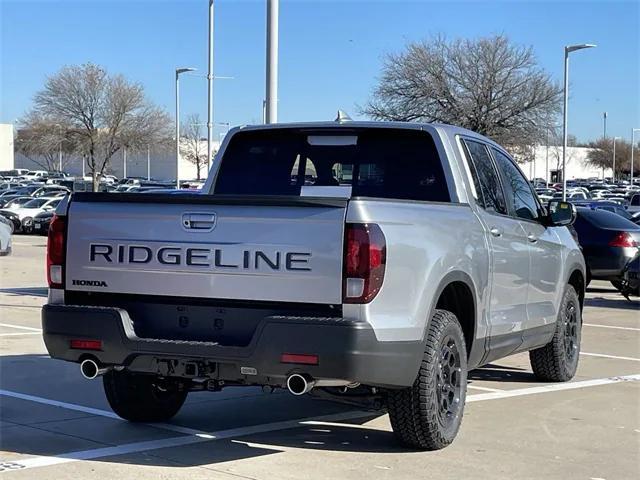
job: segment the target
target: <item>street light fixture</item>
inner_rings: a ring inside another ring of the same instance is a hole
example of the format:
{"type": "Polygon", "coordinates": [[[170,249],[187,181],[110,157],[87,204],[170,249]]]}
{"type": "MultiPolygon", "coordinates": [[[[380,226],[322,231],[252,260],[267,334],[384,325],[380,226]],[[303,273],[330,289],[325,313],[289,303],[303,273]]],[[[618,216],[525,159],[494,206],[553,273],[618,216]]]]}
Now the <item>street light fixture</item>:
{"type": "Polygon", "coordinates": [[[566,201],[566,160],[567,138],[567,120],[568,98],[568,77],[569,55],[571,52],[584,49],[597,47],[595,44],[578,44],[576,45],[564,46],[564,95],[563,118],[563,144],[562,157],[563,191],[563,201],[566,201]]]}
{"type": "Polygon", "coordinates": [[[195,68],[185,67],[180,68],[175,68],[175,91],[176,123],[176,130],[175,134],[176,146],[176,188],[180,189],[179,176],[180,155],[179,148],[180,135],[179,96],[179,75],[183,73],[194,71],[196,70],[195,68]]]}
{"type": "Polygon", "coordinates": [[[636,131],[640,131],[640,128],[632,128],[631,145],[631,156],[630,177],[630,185],[634,187],[634,153],[635,133],[636,131]]]}

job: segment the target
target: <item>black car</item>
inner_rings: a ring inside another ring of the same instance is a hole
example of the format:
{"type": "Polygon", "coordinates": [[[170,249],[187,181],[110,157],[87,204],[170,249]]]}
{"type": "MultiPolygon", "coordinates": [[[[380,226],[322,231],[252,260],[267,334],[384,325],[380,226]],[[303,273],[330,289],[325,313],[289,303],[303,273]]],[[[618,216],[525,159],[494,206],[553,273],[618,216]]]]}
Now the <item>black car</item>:
{"type": "Polygon", "coordinates": [[[614,213],[605,210],[577,207],[577,220],[573,226],[575,230],[587,264],[587,281],[594,279],[609,280],[617,289],[629,264],[640,255],[640,226],[614,213]]]}
{"type": "Polygon", "coordinates": [[[43,235],[47,235],[50,223],[56,211],[45,211],[36,215],[33,219],[33,232],[37,234],[43,235]]]}
{"type": "Polygon", "coordinates": [[[13,232],[19,232],[21,229],[21,221],[19,217],[16,213],[6,210],[0,210],[0,216],[2,216],[12,222],[13,226],[13,232]]]}

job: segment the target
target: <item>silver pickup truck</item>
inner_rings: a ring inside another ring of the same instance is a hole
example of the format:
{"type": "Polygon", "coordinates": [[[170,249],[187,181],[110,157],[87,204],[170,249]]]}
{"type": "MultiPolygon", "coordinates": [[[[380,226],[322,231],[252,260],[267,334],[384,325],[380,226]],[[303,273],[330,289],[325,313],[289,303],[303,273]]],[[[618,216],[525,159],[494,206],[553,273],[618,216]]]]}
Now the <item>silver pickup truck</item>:
{"type": "Polygon", "coordinates": [[[462,419],[469,370],[518,352],[529,351],[534,374],[543,381],[567,381],[574,376],[578,364],[585,279],[584,257],[566,226],[576,217],[569,203],[552,202],[545,209],[514,161],[499,145],[470,131],[446,125],[348,122],[239,127],[226,136],[202,195],[77,193],[59,207],[50,227],[47,261],[49,299],[42,311],[44,339],[51,357],[79,363],[86,379],[102,376],[108,402],[118,415],[132,421],[165,421],[177,413],[190,390],[218,390],[227,386],[261,386],[388,409],[394,432],[402,443],[421,449],[439,449],[453,441],[462,419]]]}

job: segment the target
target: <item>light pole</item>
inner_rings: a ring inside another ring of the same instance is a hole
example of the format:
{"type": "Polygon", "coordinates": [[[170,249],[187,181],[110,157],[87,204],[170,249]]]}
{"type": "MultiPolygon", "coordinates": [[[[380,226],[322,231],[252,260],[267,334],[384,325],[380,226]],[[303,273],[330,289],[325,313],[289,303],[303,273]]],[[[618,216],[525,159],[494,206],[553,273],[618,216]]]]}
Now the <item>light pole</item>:
{"type": "Polygon", "coordinates": [[[195,68],[185,67],[180,68],[175,68],[175,87],[176,127],[175,135],[176,147],[176,188],[180,189],[179,176],[180,155],[179,148],[180,136],[180,132],[179,101],[179,75],[186,72],[195,71],[195,68]]]}
{"type": "Polygon", "coordinates": [[[150,147],[151,146],[147,145],[147,180],[150,180],[150,147]]]}
{"type": "Polygon", "coordinates": [[[214,63],[214,0],[209,0],[209,20],[208,24],[209,28],[208,33],[208,72],[207,76],[208,92],[208,108],[207,131],[207,171],[209,170],[211,162],[213,134],[213,111],[214,79],[213,65],[214,63]]]}
{"type": "Polygon", "coordinates": [[[123,178],[127,178],[127,150],[125,145],[123,148],[123,178]]]}
{"type": "Polygon", "coordinates": [[[266,74],[266,100],[265,115],[266,119],[265,123],[269,124],[277,122],[277,103],[278,81],[278,28],[279,6],[279,0],[267,0],[267,31],[266,74]]]}
{"type": "Polygon", "coordinates": [[[640,128],[632,128],[631,145],[631,155],[630,176],[630,185],[634,187],[634,153],[635,133],[636,131],[640,131],[640,128]]]}
{"type": "Polygon", "coordinates": [[[615,171],[616,163],[616,140],[620,139],[622,137],[613,137],[613,158],[612,179],[612,183],[615,184],[616,174],[616,169],[615,171]]]}
{"type": "Polygon", "coordinates": [[[568,102],[568,78],[569,56],[571,52],[583,49],[597,47],[593,44],[580,44],[576,45],[564,46],[564,92],[563,115],[563,139],[562,160],[563,190],[563,201],[566,201],[566,160],[567,138],[567,124],[568,102]]]}

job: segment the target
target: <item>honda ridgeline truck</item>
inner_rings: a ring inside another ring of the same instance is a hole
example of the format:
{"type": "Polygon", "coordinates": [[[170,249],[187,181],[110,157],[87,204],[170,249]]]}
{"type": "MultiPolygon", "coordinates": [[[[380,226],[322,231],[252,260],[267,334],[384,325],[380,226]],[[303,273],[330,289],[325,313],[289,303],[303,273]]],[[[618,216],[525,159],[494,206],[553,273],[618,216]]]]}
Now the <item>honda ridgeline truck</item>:
{"type": "Polygon", "coordinates": [[[503,147],[480,135],[448,125],[347,122],[237,127],[226,137],[201,195],[76,193],[60,206],[50,226],[47,259],[49,298],[42,312],[44,340],[51,357],[78,363],[85,378],[102,376],[107,399],[117,415],[134,422],[165,421],[177,413],[190,390],[219,390],[229,385],[287,389],[296,396],[309,393],[339,400],[364,402],[388,410],[394,432],[402,443],[421,449],[439,449],[452,442],[462,421],[468,370],[518,352],[529,351],[534,374],[543,381],[567,381],[574,376],[578,363],[586,268],[580,250],[567,227],[575,218],[571,204],[555,201],[543,207],[524,175],[503,147]]]}

